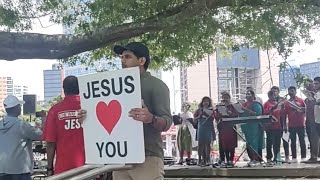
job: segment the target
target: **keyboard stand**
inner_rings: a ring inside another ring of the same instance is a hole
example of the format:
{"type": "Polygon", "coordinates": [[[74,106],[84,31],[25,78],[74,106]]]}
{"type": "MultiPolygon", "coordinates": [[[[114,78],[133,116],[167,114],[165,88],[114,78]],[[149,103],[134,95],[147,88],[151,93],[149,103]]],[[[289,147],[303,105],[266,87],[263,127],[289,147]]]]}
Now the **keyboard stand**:
{"type": "MultiPolygon", "coordinates": [[[[235,165],[239,160],[244,153],[248,149],[252,150],[253,154],[254,152],[259,158],[263,161],[259,163],[263,164],[261,163],[263,162],[267,167],[268,165],[259,154],[257,151],[252,148],[251,143],[253,142],[248,142],[234,126],[233,128],[234,130],[241,139],[246,143],[246,147],[239,156],[233,164],[233,168],[235,165]]],[[[264,131],[262,126],[263,125],[259,124],[259,130],[255,136],[254,135],[253,141],[258,137],[260,133],[264,131]]]]}

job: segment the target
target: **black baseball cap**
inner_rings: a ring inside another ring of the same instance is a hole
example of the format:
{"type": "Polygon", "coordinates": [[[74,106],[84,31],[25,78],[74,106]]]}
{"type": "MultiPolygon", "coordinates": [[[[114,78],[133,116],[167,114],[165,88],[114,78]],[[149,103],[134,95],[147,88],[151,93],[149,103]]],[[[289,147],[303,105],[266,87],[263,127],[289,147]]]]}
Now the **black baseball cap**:
{"type": "Polygon", "coordinates": [[[125,46],[115,45],[114,48],[114,52],[119,55],[123,53],[123,51],[127,50],[131,51],[136,55],[140,57],[144,57],[146,58],[146,62],[149,62],[150,60],[149,50],[147,46],[140,42],[131,42],[125,46]]]}

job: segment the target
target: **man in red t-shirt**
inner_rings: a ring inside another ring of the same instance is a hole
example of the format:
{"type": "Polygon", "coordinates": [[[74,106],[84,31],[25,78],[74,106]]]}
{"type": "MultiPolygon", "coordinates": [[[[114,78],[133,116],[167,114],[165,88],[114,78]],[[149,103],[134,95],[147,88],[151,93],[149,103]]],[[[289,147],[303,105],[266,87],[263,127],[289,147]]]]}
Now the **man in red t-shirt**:
{"type": "MultiPolygon", "coordinates": [[[[281,97],[279,93],[280,93],[280,88],[278,86],[274,86],[270,89],[275,93],[277,97],[276,100],[278,104],[281,104],[281,109],[284,110],[284,102],[286,101],[286,97],[281,97]]],[[[287,133],[288,129],[287,122],[287,117],[285,113],[282,113],[280,117],[280,122],[284,133],[287,133]]],[[[285,162],[288,162],[289,160],[289,144],[286,140],[282,138],[283,147],[285,154],[285,162]]]]}
{"type": "Polygon", "coordinates": [[[274,91],[270,90],[268,93],[269,100],[265,103],[263,107],[264,109],[264,113],[268,115],[272,115],[275,117],[276,121],[272,123],[265,126],[266,133],[267,137],[266,143],[267,155],[267,162],[271,164],[272,157],[274,163],[275,163],[281,160],[277,158],[280,157],[280,149],[282,134],[282,127],[280,122],[281,110],[282,112],[281,107],[278,107],[277,100],[277,95],[274,91]],[[273,152],[272,154],[272,150],[273,148],[273,152]]]}
{"type": "Polygon", "coordinates": [[[80,99],[79,92],[78,81],[77,77],[73,76],[69,76],[64,79],[63,83],[63,87],[65,96],[64,100],[55,105],[49,110],[44,129],[43,136],[43,140],[47,141],[47,152],[48,164],[47,171],[49,177],[54,174],[58,174],[71,169],[76,168],[85,164],[85,155],[82,125],[78,121],[77,117],[80,106],[80,99]],[[56,154],[55,165],[53,169],[53,162],[56,154]]]}
{"type": "Polygon", "coordinates": [[[305,105],[304,100],[296,96],[296,89],[293,85],[288,88],[288,93],[290,97],[290,98],[285,104],[285,111],[288,117],[288,124],[290,135],[291,142],[292,160],[291,162],[297,162],[296,139],[296,135],[298,135],[300,144],[301,154],[301,161],[305,160],[306,156],[306,152],[305,133],[305,105]]]}

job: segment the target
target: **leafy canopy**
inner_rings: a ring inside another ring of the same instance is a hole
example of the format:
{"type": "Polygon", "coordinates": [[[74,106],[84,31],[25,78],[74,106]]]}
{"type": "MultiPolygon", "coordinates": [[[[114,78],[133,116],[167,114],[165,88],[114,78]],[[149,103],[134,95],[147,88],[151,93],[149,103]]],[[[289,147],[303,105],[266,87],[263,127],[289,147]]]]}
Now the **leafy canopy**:
{"type": "MultiPolygon", "coordinates": [[[[293,45],[302,41],[309,43],[313,42],[310,36],[310,30],[319,28],[320,20],[320,2],[315,0],[198,0],[83,0],[3,0],[0,6],[0,23],[4,31],[17,31],[32,30],[32,22],[40,17],[49,16],[52,23],[62,23],[70,33],[78,35],[89,35],[101,29],[116,27],[125,23],[136,22],[142,22],[147,26],[150,20],[164,19],[168,28],[152,29],[138,37],[130,37],[131,32],[127,32],[130,38],[117,42],[123,44],[135,40],[145,42],[149,47],[152,53],[152,66],[169,68],[181,64],[190,65],[202,59],[205,54],[213,52],[216,48],[237,50],[239,46],[258,47],[264,49],[275,48],[286,57],[291,53],[290,49],[293,45]],[[203,9],[196,9],[182,16],[175,16],[190,6],[195,6],[203,2],[207,6],[203,9]]],[[[85,63],[103,58],[110,58],[114,56],[111,50],[112,44],[108,46],[96,49],[81,56],[64,60],[72,64],[80,58],[85,63]]]]}

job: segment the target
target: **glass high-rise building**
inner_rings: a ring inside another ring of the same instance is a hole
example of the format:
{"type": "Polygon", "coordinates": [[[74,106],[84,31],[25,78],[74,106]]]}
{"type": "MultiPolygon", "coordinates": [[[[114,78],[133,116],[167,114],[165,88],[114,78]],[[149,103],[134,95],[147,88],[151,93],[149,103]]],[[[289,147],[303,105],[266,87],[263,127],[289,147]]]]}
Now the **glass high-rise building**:
{"type": "Polygon", "coordinates": [[[297,87],[297,84],[295,78],[295,74],[300,73],[300,68],[298,67],[292,67],[292,68],[284,70],[284,71],[279,72],[279,86],[280,90],[287,90],[290,86],[294,86],[297,87]]]}
{"type": "Polygon", "coordinates": [[[53,64],[51,70],[45,70],[43,71],[44,79],[44,99],[45,103],[53,99],[53,98],[63,94],[62,85],[62,83],[64,78],[64,74],[59,64],[53,64]]]}
{"type": "Polygon", "coordinates": [[[319,58],[317,62],[308,63],[300,65],[300,69],[301,73],[306,75],[310,78],[312,79],[318,76],[320,76],[320,60],[319,58]]]}

